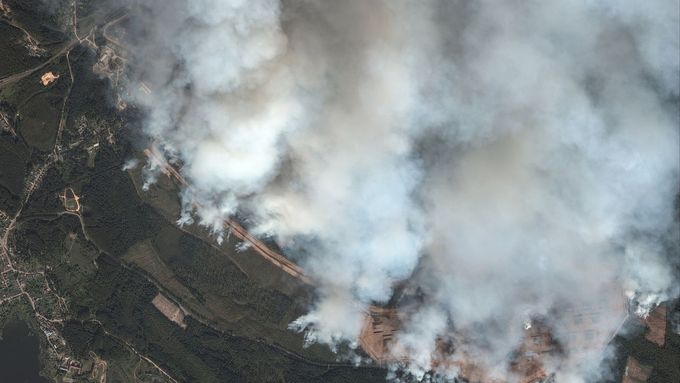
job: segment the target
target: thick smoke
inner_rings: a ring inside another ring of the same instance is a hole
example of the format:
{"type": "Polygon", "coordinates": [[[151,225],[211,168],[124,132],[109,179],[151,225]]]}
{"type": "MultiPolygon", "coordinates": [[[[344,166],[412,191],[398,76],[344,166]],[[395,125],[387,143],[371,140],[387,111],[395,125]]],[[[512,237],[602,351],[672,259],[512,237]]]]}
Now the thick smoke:
{"type": "MultiPolygon", "coordinates": [[[[370,304],[387,302],[400,281],[423,297],[407,317],[399,341],[410,354],[412,371],[428,370],[438,336],[454,328],[476,334],[465,351],[497,373],[518,343],[527,317],[547,317],[559,335],[568,333],[553,310],[586,305],[603,306],[602,332],[612,332],[619,324],[617,314],[606,303],[627,292],[644,310],[677,293],[667,255],[677,249],[673,202],[678,189],[679,1],[654,2],[589,0],[549,1],[227,0],[149,1],[137,36],[134,70],[153,91],[150,95],[132,88],[133,99],[150,113],[144,130],[170,159],[179,161],[190,188],[184,191],[182,224],[196,219],[222,236],[222,220],[239,212],[251,217],[256,234],[274,236],[289,256],[301,264],[318,284],[319,300],[293,327],[306,330],[310,341],[333,343],[358,338],[363,310],[370,304]]],[[[564,381],[578,380],[581,373],[570,369],[557,376],[564,381]]]]}

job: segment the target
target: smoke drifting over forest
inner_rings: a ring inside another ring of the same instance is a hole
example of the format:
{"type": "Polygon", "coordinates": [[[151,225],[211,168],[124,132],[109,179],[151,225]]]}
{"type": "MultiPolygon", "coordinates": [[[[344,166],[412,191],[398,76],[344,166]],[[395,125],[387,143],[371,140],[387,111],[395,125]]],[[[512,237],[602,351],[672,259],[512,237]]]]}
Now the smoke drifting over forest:
{"type": "MultiPolygon", "coordinates": [[[[200,221],[221,236],[222,220],[238,212],[248,216],[256,234],[273,236],[288,256],[303,266],[318,285],[319,299],[292,327],[306,331],[309,340],[333,344],[357,339],[364,307],[389,301],[395,285],[408,279],[407,289],[424,298],[407,318],[399,340],[410,353],[412,372],[428,370],[437,336],[451,328],[476,334],[465,350],[493,370],[501,367],[518,343],[526,317],[544,316],[561,336],[560,319],[550,317],[556,308],[596,304],[625,293],[635,297],[640,312],[678,293],[669,256],[677,252],[677,223],[674,219],[674,201],[678,190],[679,6],[677,0],[655,2],[592,0],[547,1],[267,0],[149,0],[131,39],[136,55],[132,61],[136,75],[154,90],[149,96],[132,87],[132,99],[149,113],[143,129],[167,157],[182,162],[182,173],[192,187],[183,192],[184,211],[179,222],[200,221]]],[[[558,371],[557,382],[581,381],[586,371],[558,371]]],[[[615,313],[604,313],[601,331],[611,331],[618,325],[615,313]]]]}

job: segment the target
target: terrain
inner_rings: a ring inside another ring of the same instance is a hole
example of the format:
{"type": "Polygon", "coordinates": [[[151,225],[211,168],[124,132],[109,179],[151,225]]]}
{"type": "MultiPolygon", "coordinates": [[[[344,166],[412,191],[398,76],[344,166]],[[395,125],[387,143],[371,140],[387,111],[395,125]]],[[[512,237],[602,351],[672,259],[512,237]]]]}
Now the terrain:
{"type": "MultiPolygon", "coordinates": [[[[124,26],[127,10],[102,1],[73,1],[50,7],[45,2],[0,0],[0,50],[4,59],[0,61],[0,325],[18,318],[27,323],[40,342],[40,374],[56,382],[385,382],[387,370],[374,363],[355,364],[338,359],[338,355],[323,345],[304,346],[303,335],[288,330],[288,324],[306,311],[314,296],[313,288],[295,273],[283,270],[237,234],[218,244],[210,232],[196,225],[178,226],[180,179],[163,176],[146,191],[141,169],[124,166],[131,160],[148,161],[145,150],[153,144],[139,137],[140,111],[122,101],[115,92],[127,54],[115,36],[115,28],[124,26]]],[[[645,340],[643,330],[615,339],[619,351],[613,363],[621,378],[627,356],[634,355],[644,364],[655,366],[649,382],[673,382],[680,378],[680,336],[669,319],[663,347],[645,340]]],[[[668,318],[678,317],[678,307],[670,302],[668,318]]]]}
{"type": "Polygon", "coordinates": [[[0,64],[0,229],[2,272],[0,318],[3,323],[19,316],[40,337],[42,374],[54,381],[168,381],[222,382],[227,381],[383,381],[385,372],[379,367],[360,367],[337,361],[334,353],[324,346],[303,347],[303,336],[287,330],[288,323],[302,312],[313,296],[309,288],[260,257],[234,237],[219,246],[207,231],[195,226],[179,227],[174,223],[179,210],[178,187],[172,179],[161,180],[148,191],[142,191],[139,171],[122,171],[124,161],[143,155],[143,149],[132,145],[138,113],[134,108],[119,109],[113,96],[109,65],[96,73],[95,67],[115,46],[105,35],[113,21],[124,19],[125,11],[94,2],[77,2],[55,10],[47,9],[42,2],[2,2],[0,24],[4,59],[0,64]],[[158,295],[181,310],[185,327],[171,321],[152,301],[158,295]],[[41,76],[51,72],[51,81],[44,85],[41,76]]]}

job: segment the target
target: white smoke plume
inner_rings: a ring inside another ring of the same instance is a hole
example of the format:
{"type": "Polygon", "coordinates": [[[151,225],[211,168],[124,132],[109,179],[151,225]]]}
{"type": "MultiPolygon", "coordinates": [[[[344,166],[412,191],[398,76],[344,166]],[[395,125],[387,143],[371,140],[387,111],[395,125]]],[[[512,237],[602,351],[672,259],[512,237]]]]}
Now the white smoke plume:
{"type": "MultiPolygon", "coordinates": [[[[289,256],[299,262],[319,285],[319,300],[293,327],[306,330],[309,340],[328,343],[357,340],[366,306],[388,302],[400,281],[425,297],[406,321],[399,340],[410,354],[412,372],[428,370],[437,337],[452,327],[477,334],[466,351],[498,373],[519,341],[528,316],[543,316],[556,327],[557,336],[568,344],[568,329],[553,315],[554,309],[591,305],[603,306],[602,332],[615,330],[619,317],[602,303],[627,292],[641,303],[642,310],[677,294],[669,253],[677,251],[673,202],[678,190],[678,113],[680,42],[679,0],[639,1],[579,0],[557,1],[331,0],[148,0],[140,19],[134,66],[137,76],[152,89],[151,95],[132,89],[133,100],[149,112],[144,130],[168,158],[179,162],[190,187],[182,195],[185,208],[181,222],[195,218],[221,235],[222,221],[238,212],[250,215],[256,234],[273,236],[289,256]]],[[[584,375],[574,370],[557,373],[558,381],[579,381],[584,375]]]]}

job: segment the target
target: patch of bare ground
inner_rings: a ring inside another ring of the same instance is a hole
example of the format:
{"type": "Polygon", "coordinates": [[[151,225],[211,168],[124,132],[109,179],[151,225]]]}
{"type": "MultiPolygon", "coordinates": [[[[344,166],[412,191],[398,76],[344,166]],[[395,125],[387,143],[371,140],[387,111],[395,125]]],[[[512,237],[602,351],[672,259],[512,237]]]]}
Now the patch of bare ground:
{"type": "Polygon", "coordinates": [[[175,323],[182,328],[186,329],[187,325],[185,321],[184,322],[185,315],[184,311],[176,304],[172,301],[160,293],[159,293],[152,299],[152,304],[167,318],[171,321],[175,323]]]}
{"type": "Polygon", "coordinates": [[[641,364],[638,360],[633,357],[629,357],[626,366],[623,378],[621,383],[643,383],[647,381],[651,375],[652,369],[651,367],[641,364]]]}
{"type": "Polygon", "coordinates": [[[666,305],[661,305],[652,311],[645,319],[645,324],[647,327],[645,338],[650,341],[661,347],[665,345],[666,326],[667,310],[666,305]]]}
{"type": "Polygon", "coordinates": [[[127,263],[138,267],[146,273],[162,287],[166,291],[181,301],[184,306],[189,310],[189,315],[202,317],[213,323],[225,320],[231,322],[240,320],[243,316],[224,311],[218,314],[214,312],[203,303],[180,281],[169,267],[163,262],[150,240],[145,240],[134,244],[122,258],[127,263]]]}

